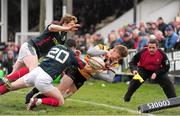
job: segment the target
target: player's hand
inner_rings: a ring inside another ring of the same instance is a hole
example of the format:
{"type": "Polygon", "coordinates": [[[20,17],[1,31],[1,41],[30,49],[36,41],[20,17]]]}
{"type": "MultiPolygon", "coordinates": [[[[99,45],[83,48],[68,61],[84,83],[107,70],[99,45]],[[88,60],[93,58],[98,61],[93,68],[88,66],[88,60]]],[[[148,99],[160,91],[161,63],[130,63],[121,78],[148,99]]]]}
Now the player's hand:
{"type": "Polygon", "coordinates": [[[151,75],[151,79],[154,79],[152,80],[156,79],[157,76],[156,73],[154,73],[151,75]]]}
{"type": "Polygon", "coordinates": [[[81,55],[81,51],[79,50],[75,50],[75,53],[77,57],[80,57],[81,55]]]}
{"type": "Polygon", "coordinates": [[[68,30],[73,31],[77,31],[80,26],[80,24],[76,24],[69,27],[71,28],[68,30]]]}
{"type": "Polygon", "coordinates": [[[133,70],[132,72],[134,75],[138,74],[138,71],[137,70],[133,70]]]}

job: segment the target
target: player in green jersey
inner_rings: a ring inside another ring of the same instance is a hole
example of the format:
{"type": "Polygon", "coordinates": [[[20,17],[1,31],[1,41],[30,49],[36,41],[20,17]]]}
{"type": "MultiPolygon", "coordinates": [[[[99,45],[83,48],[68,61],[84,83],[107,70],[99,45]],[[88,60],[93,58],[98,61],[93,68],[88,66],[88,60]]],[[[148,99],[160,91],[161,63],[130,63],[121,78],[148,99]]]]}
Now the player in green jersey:
{"type": "MultiPolygon", "coordinates": [[[[63,70],[71,65],[72,67],[72,65],[79,68],[80,69],[84,68],[86,64],[76,56],[74,52],[76,44],[75,40],[71,39],[68,39],[65,45],[57,45],[51,48],[50,50],[44,59],[39,65],[39,66],[35,68],[30,72],[26,75],[25,75],[14,82],[11,83],[12,89],[11,87],[12,92],[13,90],[17,90],[22,88],[35,86],[40,92],[46,96],[48,96],[48,98],[45,98],[39,99],[36,101],[31,101],[28,106],[28,110],[30,110],[35,106],[33,105],[44,104],[54,106],[60,106],[64,104],[64,99],[60,91],[55,87],[52,84],[53,81],[55,76],[61,74],[63,70]]],[[[1,93],[2,89],[0,85],[0,94],[3,94],[8,92],[10,91],[8,91],[1,93]]]]}

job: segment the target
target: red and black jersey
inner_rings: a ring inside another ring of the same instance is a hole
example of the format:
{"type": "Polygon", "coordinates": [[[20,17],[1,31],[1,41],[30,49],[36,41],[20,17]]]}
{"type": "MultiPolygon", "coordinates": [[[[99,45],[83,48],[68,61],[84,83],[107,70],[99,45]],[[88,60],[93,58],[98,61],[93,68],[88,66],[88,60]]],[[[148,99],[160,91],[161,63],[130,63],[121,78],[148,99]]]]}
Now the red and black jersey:
{"type": "Polygon", "coordinates": [[[160,49],[158,49],[154,55],[150,55],[150,53],[148,49],[146,48],[140,51],[134,56],[129,64],[130,65],[130,69],[131,71],[136,70],[137,70],[139,66],[140,67],[152,72],[155,72],[157,74],[168,72],[170,67],[170,64],[166,54],[160,49]]]}
{"type": "Polygon", "coordinates": [[[36,51],[38,55],[38,57],[41,57],[46,55],[50,49],[52,47],[58,44],[64,44],[67,37],[67,32],[50,32],[48,28],[50,26],[49,24],[41,35],[35,38],[28,41],[29,44],[35,47],[36,51]]]}

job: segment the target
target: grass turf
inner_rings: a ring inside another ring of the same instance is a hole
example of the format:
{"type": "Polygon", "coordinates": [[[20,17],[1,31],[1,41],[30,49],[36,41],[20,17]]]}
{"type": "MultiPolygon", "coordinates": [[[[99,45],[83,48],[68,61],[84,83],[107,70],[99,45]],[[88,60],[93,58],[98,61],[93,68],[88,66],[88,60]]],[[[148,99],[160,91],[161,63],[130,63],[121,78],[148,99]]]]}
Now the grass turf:
{"type": "MultiPolygon", "coordinates": [[[[65,101],[65,105],[61,107],[54,107],[42,105],[34,109],[34,111],[27,111],[25,107],[24,100],[24,98],[26,94],[29,89],[24,89],[13,92],[8,93],[4,95],[0,96],[0,115],[133,115],[139,115],[137,111],[137,107],[141,104],[144,104],[150,102],[166,99],[166,97],[163,92],[159,85],[155,84],[151,84],[145,83],[136,91],[131,100],[131,102],[125,103],[127,102],[123,102],[123,97],[127,89],[128,85],[124,82],[120,83],[112,84],[97,80],[92,80],[87,82],[86,82],[84,86],[77,92],[72,96],[65,101]],[[101,86],[104,85],[106,86],[101,86]]],[[[172,108],[153,112],[150,114],[159,115],[179,115],[180,113],[180,107],[175,107],[177,108],[172,108]]],[[[178,96],[180,96],[180,85],[176,85],[176,91],[178,96]]]]}

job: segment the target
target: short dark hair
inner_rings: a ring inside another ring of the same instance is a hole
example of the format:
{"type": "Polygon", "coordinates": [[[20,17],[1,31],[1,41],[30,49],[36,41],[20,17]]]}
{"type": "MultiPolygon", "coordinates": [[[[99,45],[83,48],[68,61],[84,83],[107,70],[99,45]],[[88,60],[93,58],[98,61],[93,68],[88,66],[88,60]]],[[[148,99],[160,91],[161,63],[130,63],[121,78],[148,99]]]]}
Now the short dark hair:
{"type": "Polygon", "coordinates": [[[158,41],[155,39],[149,39],[149,44],[156,44],[158,47],[158,41]]]}
{"type": "Polygon", "coordinates": [[[65,43],[65,45],[71,48],[72,47],[76,48],[77,45],[75,40],[73,39],[67,39],[65,43]]]}
{"type": "Polygon", "coordinates": [[[158,18],[159,20],[163,20],[163,18],[161,17],[158,18]]]}

